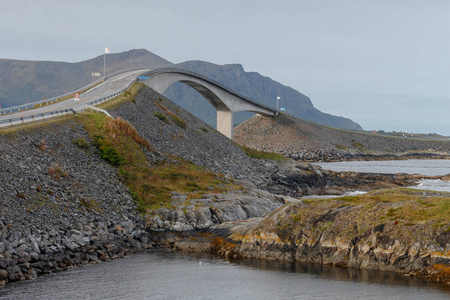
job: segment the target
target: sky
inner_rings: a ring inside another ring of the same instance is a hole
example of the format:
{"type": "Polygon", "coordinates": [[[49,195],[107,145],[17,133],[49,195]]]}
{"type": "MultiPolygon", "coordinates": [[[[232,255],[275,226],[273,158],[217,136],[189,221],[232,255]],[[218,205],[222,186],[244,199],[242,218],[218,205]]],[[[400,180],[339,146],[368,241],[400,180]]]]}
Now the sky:
{"type": "Polygon", "coordinates": [[[219,64],[241,63],[246,71],[257,72],[295,89],[310,97],[314,106],[324,112],[350,118],[367,130],[375,130],[434,133],[450,136],[450,26],[450,1],[446,0],[248,0],[79,0],[75,1],[59,0],[0,0],[0,58],[12,59],[78,62],[102,55],[106,46],[114,53],[144,48],[174,63],[190,60],[201,60],[219,64]]]}

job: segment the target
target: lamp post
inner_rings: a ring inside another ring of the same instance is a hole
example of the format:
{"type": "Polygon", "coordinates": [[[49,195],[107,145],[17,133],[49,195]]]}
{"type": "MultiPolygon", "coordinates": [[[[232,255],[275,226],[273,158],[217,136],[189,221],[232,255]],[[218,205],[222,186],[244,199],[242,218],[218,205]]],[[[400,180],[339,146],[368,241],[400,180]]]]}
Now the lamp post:
{"type": "Polygon", "coordinates": [[[105,73],[106,67],[105,67],[106,53],[109,53],[110,52],[109,48],[105,48],[104,59],[104,73],[103,71],[104,78],[105,80],[106,75],[105,73]]]}

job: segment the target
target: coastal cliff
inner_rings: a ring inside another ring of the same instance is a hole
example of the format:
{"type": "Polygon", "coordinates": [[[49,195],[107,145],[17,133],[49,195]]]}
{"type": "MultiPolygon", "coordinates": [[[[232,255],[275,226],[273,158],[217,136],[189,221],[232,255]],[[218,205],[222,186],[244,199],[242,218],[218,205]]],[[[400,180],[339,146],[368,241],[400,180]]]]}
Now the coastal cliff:
{"type": "Polygon", "coordinates": [[[408,274],[426,274],[434,272],[436,281],[448,284],[450,280],[448,270],[450,251],[450,225],[448,221],[448,193],[425,192],[404,189],[406,190],[378,190],[362,196],[349,196],[336,199],[325,199],[294,201],[274,211],[262,221],[247,229],[238,231],[229,236],[228,241],[237,245],[231,249],[216,249],[220,255],[264,259],[309,262],[338,266],[396,271],[408,274]],[[447,265],[447,271],[438,272],[439,268],[444,270],[447,265]]]}

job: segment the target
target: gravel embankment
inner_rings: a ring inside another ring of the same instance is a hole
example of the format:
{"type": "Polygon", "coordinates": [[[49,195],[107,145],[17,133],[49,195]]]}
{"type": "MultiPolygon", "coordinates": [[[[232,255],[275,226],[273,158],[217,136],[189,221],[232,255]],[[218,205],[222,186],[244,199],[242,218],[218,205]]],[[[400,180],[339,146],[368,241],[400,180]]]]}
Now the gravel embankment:
{"type": "Polygon", "coordinates": [[[64,270],[73,266],[91,263],[125,255],[131,251],[152,247],[143,221],[136,211],[136,205],[129,195],[126,187],[120,182],[115,169],[99,158],[94,147],[80,148],[72,142],[79,139],[90,140],[81,125],[70,119],[50,122],[46,125],[31,125],[8,134],[0,134],[0,203],[1,207],[0,222],[0,284],[34,278],[40,274],[64,270]]]}
{"type": "Polygon", "coordinates": [[[329,161],[359,159],[395,159],[407,157],[422,158],[433,158],[450,157],[450,141],[423,140],[410,138],[399,138],[354,132],[330,128],[286,115],[281,115],[275,119],[259,116],[255,116],[236,127],[234,133],[234,140],[239,144],[259,150],[280,153],[297,160],[306,161],[329,161]]]}

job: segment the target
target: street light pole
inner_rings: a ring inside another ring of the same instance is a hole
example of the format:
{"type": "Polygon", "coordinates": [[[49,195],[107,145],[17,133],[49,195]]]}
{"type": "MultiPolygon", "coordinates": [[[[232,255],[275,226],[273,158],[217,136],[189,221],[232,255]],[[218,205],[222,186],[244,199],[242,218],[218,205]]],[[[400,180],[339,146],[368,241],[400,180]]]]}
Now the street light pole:
{"type": "Polygon", "coordinates": [[[103,71],[104,78],[104,80],[106,76],[105,72],[106,68],[105,65],[106,67],[105,63],[106,57],[106,53],[109,53],[110,52],[109,48],[105,48],[104,59],[104,73],[103,71]]]}

